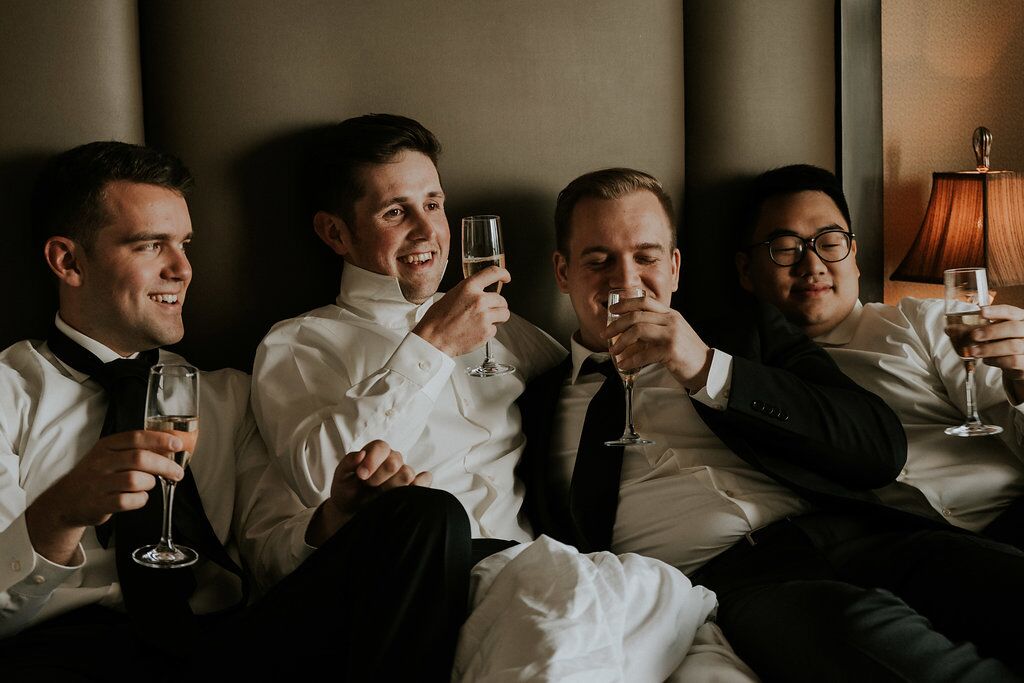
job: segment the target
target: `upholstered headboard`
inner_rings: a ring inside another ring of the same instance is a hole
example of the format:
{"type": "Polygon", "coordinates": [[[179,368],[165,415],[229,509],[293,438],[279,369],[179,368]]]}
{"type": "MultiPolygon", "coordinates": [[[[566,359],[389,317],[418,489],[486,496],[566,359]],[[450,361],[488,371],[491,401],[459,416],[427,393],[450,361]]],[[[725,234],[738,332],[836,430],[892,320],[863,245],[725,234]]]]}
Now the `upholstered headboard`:
{"type": "MultiPolygon", "coordinates": [[[[452,226],[467,213],[497,213],[503,216],[512,284],[506,291],[512,308],[564,341],[573,328],[572,311],[551,280],[552,210],[556,192],[579,173],[617,164],[641,168],[662,178],[683,220],[684,292],[697,292],[697,305],[714,305],[712,278],[730,282],[726,233],[736,180],[773,165],[802,161],[837,167],[835,13],[831,3],[803,0],[767,6],[737,0],[544,2],[449,2],[445,0],[381,0],[371,3],[179,0],[173,3],[120,0],[38,3],[31,0],[9,0],[0,6],[0,205],[4,207],[1,344],[43,333],[56,303],[36,255],[28,253],[27,197],[32,177],[44,155],[91,140],[112,138],[148,143],[179,155],[198,177],[190,204],[197,237],[191,256],[196,273],[186,311],[185,354],[202,366],[249,367],[254,346],[272,323],[333,300],[337,284],[338,262],[313,236],[298,182],[301,146],[316,127],[366,112],[395,112],[415,117],[437,133],[445,149],[440,163],[452,226]]],[[[874,240],[861,221],[858,240],[874,240]]],[[[448,283],[460,275],[450,266],[448,283]]]]}

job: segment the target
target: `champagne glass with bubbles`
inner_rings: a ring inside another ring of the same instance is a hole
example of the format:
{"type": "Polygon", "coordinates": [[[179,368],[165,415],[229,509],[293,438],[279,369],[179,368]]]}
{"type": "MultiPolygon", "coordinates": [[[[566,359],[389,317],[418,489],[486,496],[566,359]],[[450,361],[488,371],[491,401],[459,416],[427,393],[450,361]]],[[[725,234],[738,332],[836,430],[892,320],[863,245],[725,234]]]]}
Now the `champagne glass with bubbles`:
{"type": "MultiPolygon", "coordinates": [[[[199,426],[199,372],[195,367],[184,364],[158,364],[151,368],[148,385],[145,415],[145,429],[167,432],[178,437],[182,443],[182,450],[172,454],[174,461],[184,469],[188,464],[196,445],[199,426]]],[[[173,501],[176,483],[159,477],[163,496],[163,511],[161,539],[158,544],[141,547],[133,552],[133,559],[143,566],[155,568],[175,568],[189,566],[197,561],[198,555],[194,550],[185,546],[173,544],[172,532],[173,501]]]]}
{"type": "MultiPolygon", "coordinates": [[[[626,403],[626,425],[622,436],[617,440],[605,442],[605,446],[648,445],[656,442],[644,438],[639,435],[634,427],[633,414],[633,391],[635,377],[642,367],[622,368],[613,355],[612,360],[624,384],[626,403]]],[[[646,292],[643,288],[635,287],[610,290],[607,301],[608,305],[607,323],[610,324],[621,316],[612,312],[610,307],[623,300],[629,299],[642,298],[646,296],[646,292]]],[[[609,340],[609,347],[619,338],[617,336],[609,340]]]]}
{"type": "MultiPolygon", "coordinates": [[[[499,217],[494,215],[481,215],[462,218],[462,265],[464,277],[468,277],[487,268],[495,265],[504,268],[505,258],[499,217]]],[[[481,365],[467,369],[467,373],[475,377],[489,377],[508,374],[516,371],[512,365],[497,362],[491,359],[489,340],[485,343],[485,359],[481,365]]],[[[498,282],[488,287],[486,291],[500,292],[502,283],[498,282]]]]}
{"type": "Polygon", "coordinates": [[[966,373],[966,417],[963,424],[945,429],[946,434],[967,437],[993,435],[1004,431],[1000,426],[983,424],[977,412],[974,370],[977,360],[966,353],[966,348],[972,345],[968,335],[975,328],[989,323],[982,317],[979,309],[992,303],[987,283],[987,272],[985,268],[959,268],[944,270],[945,304],[946,323],[950,326],[957,326],[957,334],[953,335],[953,344],[964,365],[966,373]]]}

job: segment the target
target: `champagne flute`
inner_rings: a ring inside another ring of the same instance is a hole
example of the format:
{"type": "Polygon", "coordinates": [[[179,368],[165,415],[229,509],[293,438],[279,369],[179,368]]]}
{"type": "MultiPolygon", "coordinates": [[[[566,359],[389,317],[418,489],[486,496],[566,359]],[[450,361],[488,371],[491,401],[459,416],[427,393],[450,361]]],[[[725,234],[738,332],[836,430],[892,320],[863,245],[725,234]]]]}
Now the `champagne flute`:
{"type": "MultiPolygon", "coordinates": [[[[193,366],[182,364],[159,364],[151,367],[147,392],[145,419],[145,428],[149,430],[169,432],[180,438],[184,449],[173,454],[172,459],[183,468],[187,466],[196,445],[199,426],[199,371],[193,366]]],[[[159,544],[146,546],[136,549],[132,556],[136,563],[153,568],[174,568],[190,566],[197,561],[198,555],[193,549],[173,543],[172,536],[173,501],[176,483],[160,477],[163,499],[163,514],[161,538],[159,544]]]]}
{"type": "Polygon", "coordinates": [[[976,359],[965,354],[965,349],[971,343],[967,336],[973,328],[988,324],[988,321],[981,317],[980,308],[991,303],[987,282],[987,272],[985,268],[960,268],[944,270],[945,302],[946,323],[950,326],[964,326],[963,332],[951,340],[964,365],[966,373],[966,417],[963,424],[945,429],[946,434],[964,437],[983,436],[997,434],[1003,431],[1002,427],[983,424],[977,412],[975,382],[974,376],[976,359]]]}
{"type": "MultiPolygon", "coordinates": [[[[641,367],[629,368],[622,368],[613,356],[612,361],[624,384],[626,403],[626,426],[622,436],[617,440],[604,442],[606,446],[645,445],[656,443],[639,435],[634,427],[633,414],[633,396],[634,380],[641,367]]],[[[619,318],[618,314],[612,313],[611,307],[618,302],[628,299],[642,298],[646,296],[646,291],[642,288],[634,287],[609,290],[607,303],[608,303],[607,323],[610,324],[619,318]]],[[[609,347],[614,343],[618,336],[609,340],[609,347]]]]}
{"type": "MultiPolygon", "coordinates": [[[[505,260],[499,217],[494,215],[481,215],[462,218],[462,265],[464,277],[468,277],[493,265],[504,268],[505,260]]],[[[485,344],[485,359],[481,365],[466,370],[468,374],[475,377],[490,377],[508,374],[516,371],[512,365],[496,362],[491,358],[489,340],[485,344]]],[[[500,293],[502,283],[498,282],[486,290],[500,293]]]]}

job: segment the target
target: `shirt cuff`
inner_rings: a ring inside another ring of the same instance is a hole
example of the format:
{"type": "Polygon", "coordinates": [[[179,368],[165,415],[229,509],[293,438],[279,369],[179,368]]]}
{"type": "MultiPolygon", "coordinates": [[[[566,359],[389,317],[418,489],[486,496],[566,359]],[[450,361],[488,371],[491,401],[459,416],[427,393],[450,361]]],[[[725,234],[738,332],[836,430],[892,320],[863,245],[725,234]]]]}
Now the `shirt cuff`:
{"type": "Polygon", "coordinates": [[[433,401],[437,399],[456,365],[454,360],[411,331],[400,344],[385,365],[385,369],[398,373],[418,385],[425,394],[433,401]]]}
{"type": "Polygon", "coordinates": [[[691,394],[692,398],[714,409],[723,410],[727,408],[731,384],[733,360],[731,355],[715,348],[713,352],[713,357],[706,385],[698,391],[691,394]]]}
{"type": "Polygon", "coordinates": [[[1024,400],[1020,401],[1019,403],[1014,401],[1015,393],[1011,381],[1004,376],[1003,379],[1003,386],[1006,397],[1011,406],[1015,408],[1020,413],[1024,414],[1024,400]]]}
{"type": "Polygon", "coordinates": [[[57,564],[38,554],[32,546],[23,513],[6,529],[0,535],[0,545],[3,549],[3,563],[0,567],[0,585],[6,590],[29,596],[45,596],[52,592],[85,564],[85,555],[80,543],[76,551],[77,565],[67,566],[57,564]]]}

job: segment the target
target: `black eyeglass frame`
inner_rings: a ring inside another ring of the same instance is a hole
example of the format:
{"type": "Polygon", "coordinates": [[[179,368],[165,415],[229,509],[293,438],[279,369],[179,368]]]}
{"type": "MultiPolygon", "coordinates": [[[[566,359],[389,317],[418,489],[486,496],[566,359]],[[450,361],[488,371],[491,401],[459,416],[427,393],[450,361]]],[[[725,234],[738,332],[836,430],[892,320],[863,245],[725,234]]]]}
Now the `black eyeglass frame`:
{"type": "Polygon", "coordinates": [[[749,245],[741,250],[747,252],[759,246],[767,246],[770,260],[780,267],[791,267],[800,263],[809,249],[825,263],[838,263],[849,257],[856,234],[841,228],[833,228],[822,232],[810,238],[802,238],[794,234],[783,234],[777,235],[767,240],[749,245]],[[817,251],[816,241],[823,236],[836,233],[841,233],[848,236],[849,244],[846,254],[840,258],[832,260],[826,257],[817,251]],[[801,241],[800,253],[792,263],[782,264],[777,261],[771,248],[771,242],[784,237],[794,237],[801,241]]]}

